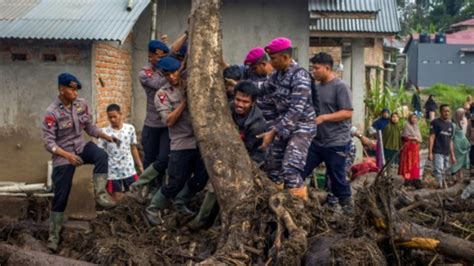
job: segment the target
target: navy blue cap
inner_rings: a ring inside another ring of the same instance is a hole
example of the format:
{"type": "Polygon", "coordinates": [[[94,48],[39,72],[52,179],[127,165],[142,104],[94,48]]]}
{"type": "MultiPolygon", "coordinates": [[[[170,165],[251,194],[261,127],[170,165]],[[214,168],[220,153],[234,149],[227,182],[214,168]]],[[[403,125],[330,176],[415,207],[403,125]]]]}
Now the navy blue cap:
{"type": "Polygon", "coordinates": [[[181,66],[181,62],[175,58],[171,56],[165,56],[158,60],[158,61],[155,65],[157,68],[164,72],[173,72],[178,70],[181,66]]]}
{"type": "Polygon", "coordinates": [[[69,87],[76,87],[77,89],[81,89],[82,87],[82,86],[78,79],[73,75],[69,73],[63,73],[58,76],[58,85],[61,85],[69,87]]]}
{"type": "Polygon", "coordinates": [[[148,47],[149,52],[156,53],[156,50],[159,49],[166,53],[169,53],[170,50],[169,50],[168,46],[164,43],[160,41],[156,40],[153,40],[149,42],[148,47]]]}
{"type": "Polygon", "coordinates": [[[187,52],[188,44],[186,43],[185,42],[177,52],[176,51],[176,56],[185,57],[187,52]]]}

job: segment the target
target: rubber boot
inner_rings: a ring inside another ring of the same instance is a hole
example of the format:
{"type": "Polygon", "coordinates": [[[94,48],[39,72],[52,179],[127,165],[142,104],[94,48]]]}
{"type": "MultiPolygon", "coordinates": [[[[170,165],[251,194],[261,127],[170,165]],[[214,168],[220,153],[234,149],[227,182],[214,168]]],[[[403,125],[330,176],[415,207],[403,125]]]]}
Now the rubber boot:
{"type": "Polygon", "coordinates": [[[217,202],[216,194],[213,192],[208,191],[206,194],[204,199],[200,207],[199,211],[197,215],[193,220],[188,223],[188,226],[192,229],[196,230],[202,227],[206,224],[209,217],[213,208],[217,202]]]}
{"type": "Polygon", "coordinates": [[[292,188],[288,189],[289,193],[293,196],[297,198],[299,198],[306,202],[308,199],[308,194],[306,185],[301,187],[297,188],[292,188]]]}
{"type": "Polygon", "coordinates": [[[50,213],[49,222],[49,234],[47,247],[54,252],[56,252],[57,251],[60,238],[60,233],[63,221],[64,216],[64,212],[52,212],[50,213]]]}
{"type": "Polygon", "coordinates": [[[93,179],[94,183],[95,199],[97,203],[101,206],[105,208],[112,208],[116,206],[116,204],[106,190],[107,179],[107,175],[105,174],[94,174],[93,179]]]}
{"type": "Polygon", "coordinates": [[[159,190],[153,197],[150,204],[146,209],[145,214],[147,219],[150,224],[154,225],[158,225],[163,223],[164,222],[161,216],[161,210],[163,210],[166,206],[168,204],[168,200],[166,196],[159,190]]]}
{"type": "Polygon", "coordinates": [[[159,172],[154,168],[152,164],[148,166],[140,176],[138,180],[131,185],[130,188],[135,197],[139,203],[145,203],[147,195],[144,192],[144,186],[146,185],[157,176],[159,175],[159,172]]]}
{"type": "Polygon", "coordinates": [[[187,208],[187,205],[195,193],[192,192],[187,184],[185,184],[185,185],[181,191],[177,194],[173,203],[173,204],[175,208],[180,214],[185,215],[191,216],[195,214],[195,213],[187,208]]]}
{"type": "Polygon", "coordinates": [[[354,202],[352,198],[350,197],[346,198],[342,200],[339,200],[339,204],[340,204],[344,213],[349,216],[353,216],[355,212],[354,202]]]}

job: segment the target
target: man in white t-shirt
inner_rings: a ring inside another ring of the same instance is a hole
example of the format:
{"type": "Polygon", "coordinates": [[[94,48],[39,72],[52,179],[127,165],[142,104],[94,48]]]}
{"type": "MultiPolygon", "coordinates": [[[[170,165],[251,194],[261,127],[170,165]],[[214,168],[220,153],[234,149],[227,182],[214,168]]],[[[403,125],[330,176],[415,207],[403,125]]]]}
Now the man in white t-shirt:
{"type": "Polygon", "coordinates": [[[116,104],[111,104],[106,109],[108,118],[110,125],[102,129],[107,135],[117,137],[120,141],[119,145],[108,143],[106,141],[100,140],[99,147],[103,148],[108,154],[108,180],[107,189],[108,191],[116,202],[122,199],[124,192],[129,191],[129,187],[138,177],[136,168],[141,173],[143,170],[143,166],[138,153],[136,132],[134,126],[123,122],[120,106],[116,104]]]}

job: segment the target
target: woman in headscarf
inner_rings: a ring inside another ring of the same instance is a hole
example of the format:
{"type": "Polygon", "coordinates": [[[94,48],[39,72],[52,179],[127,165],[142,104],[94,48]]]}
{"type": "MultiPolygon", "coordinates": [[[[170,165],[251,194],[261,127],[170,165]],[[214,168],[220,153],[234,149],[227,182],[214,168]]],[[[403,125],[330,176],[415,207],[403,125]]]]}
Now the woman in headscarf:
{"type": "Polygon", "coordinates": [[[417,115],[413,113],[409,115],[408,120],[404,128],[401,136],[403,143],[403,148],[400,155],[400,161],[398,174],[404,177],[406,185],[411,185],[418,189],[422,187],[420,179],[420,166],[419,149],[419,145],[422,141],[422,137],[418,125],[417,115]]]}
{"type": "MultiPolygon", "coordinates": [[[[387,162],[396,155],[402,146],[401,137],[401,128],[399,124],[399,118],[397,113],[392,113],[389,124],[385,128],[383,134],[383,140],[385,160],[387,162]]],[[[392,161],[394,164],[398,164],[399,160],[399,155],[392,161]]]]}
{"type": "Polygon", "coordinates": [[[469,154],[471,146],[469,141],[466,136],[467,120],[465,116],[465,112],[464,108],[458,108],[455,113],[453,119],[454,134],[453,139],[456,162],[451,169],[453,175],[455,175],[457,180],[462,180],[462,168],[469,169],[470,162],[469,158],[469,154]]]}
{"type": "Polygon", "coordinates": [[[384,108],[381,112],[381,114],[380,118],[373,122],[372,126],[377,132],[379,130],[383,132],[385,127],[388,125],[389,121],[390,112],[388,109],[384,108]]]}
{"type": "Polygon", "coordinates": [[[431,121],[435,119],[435,113],[438,107],[435,101],[434,96],[435,95],[429,95],[429,97],[425,104],[426,118],[427,119],[431,121]]]}

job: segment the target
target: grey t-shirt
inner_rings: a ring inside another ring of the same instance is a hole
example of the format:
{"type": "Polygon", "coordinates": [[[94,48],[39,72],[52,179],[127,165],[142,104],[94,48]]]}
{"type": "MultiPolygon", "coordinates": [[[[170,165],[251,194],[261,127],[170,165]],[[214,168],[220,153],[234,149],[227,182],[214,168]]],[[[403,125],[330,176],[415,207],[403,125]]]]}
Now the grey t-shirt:
{"type": "MultiPolygon", "coordinates": [[[[353,110],[351,91],[348,85],[339,78],[335,78],[327,84],[318,84],[317,88],[319,96],[320,108],[320,114],[328,114],[337,112],[341,110],[353,110]]],[[[343,146],[349,143],[351,138],[350,133],[351,125],[352,127],[351,119],[338,122],[324,122],[317,126],[317,135],[314,140],[316,145],[326,147],[343,146]]]]}

